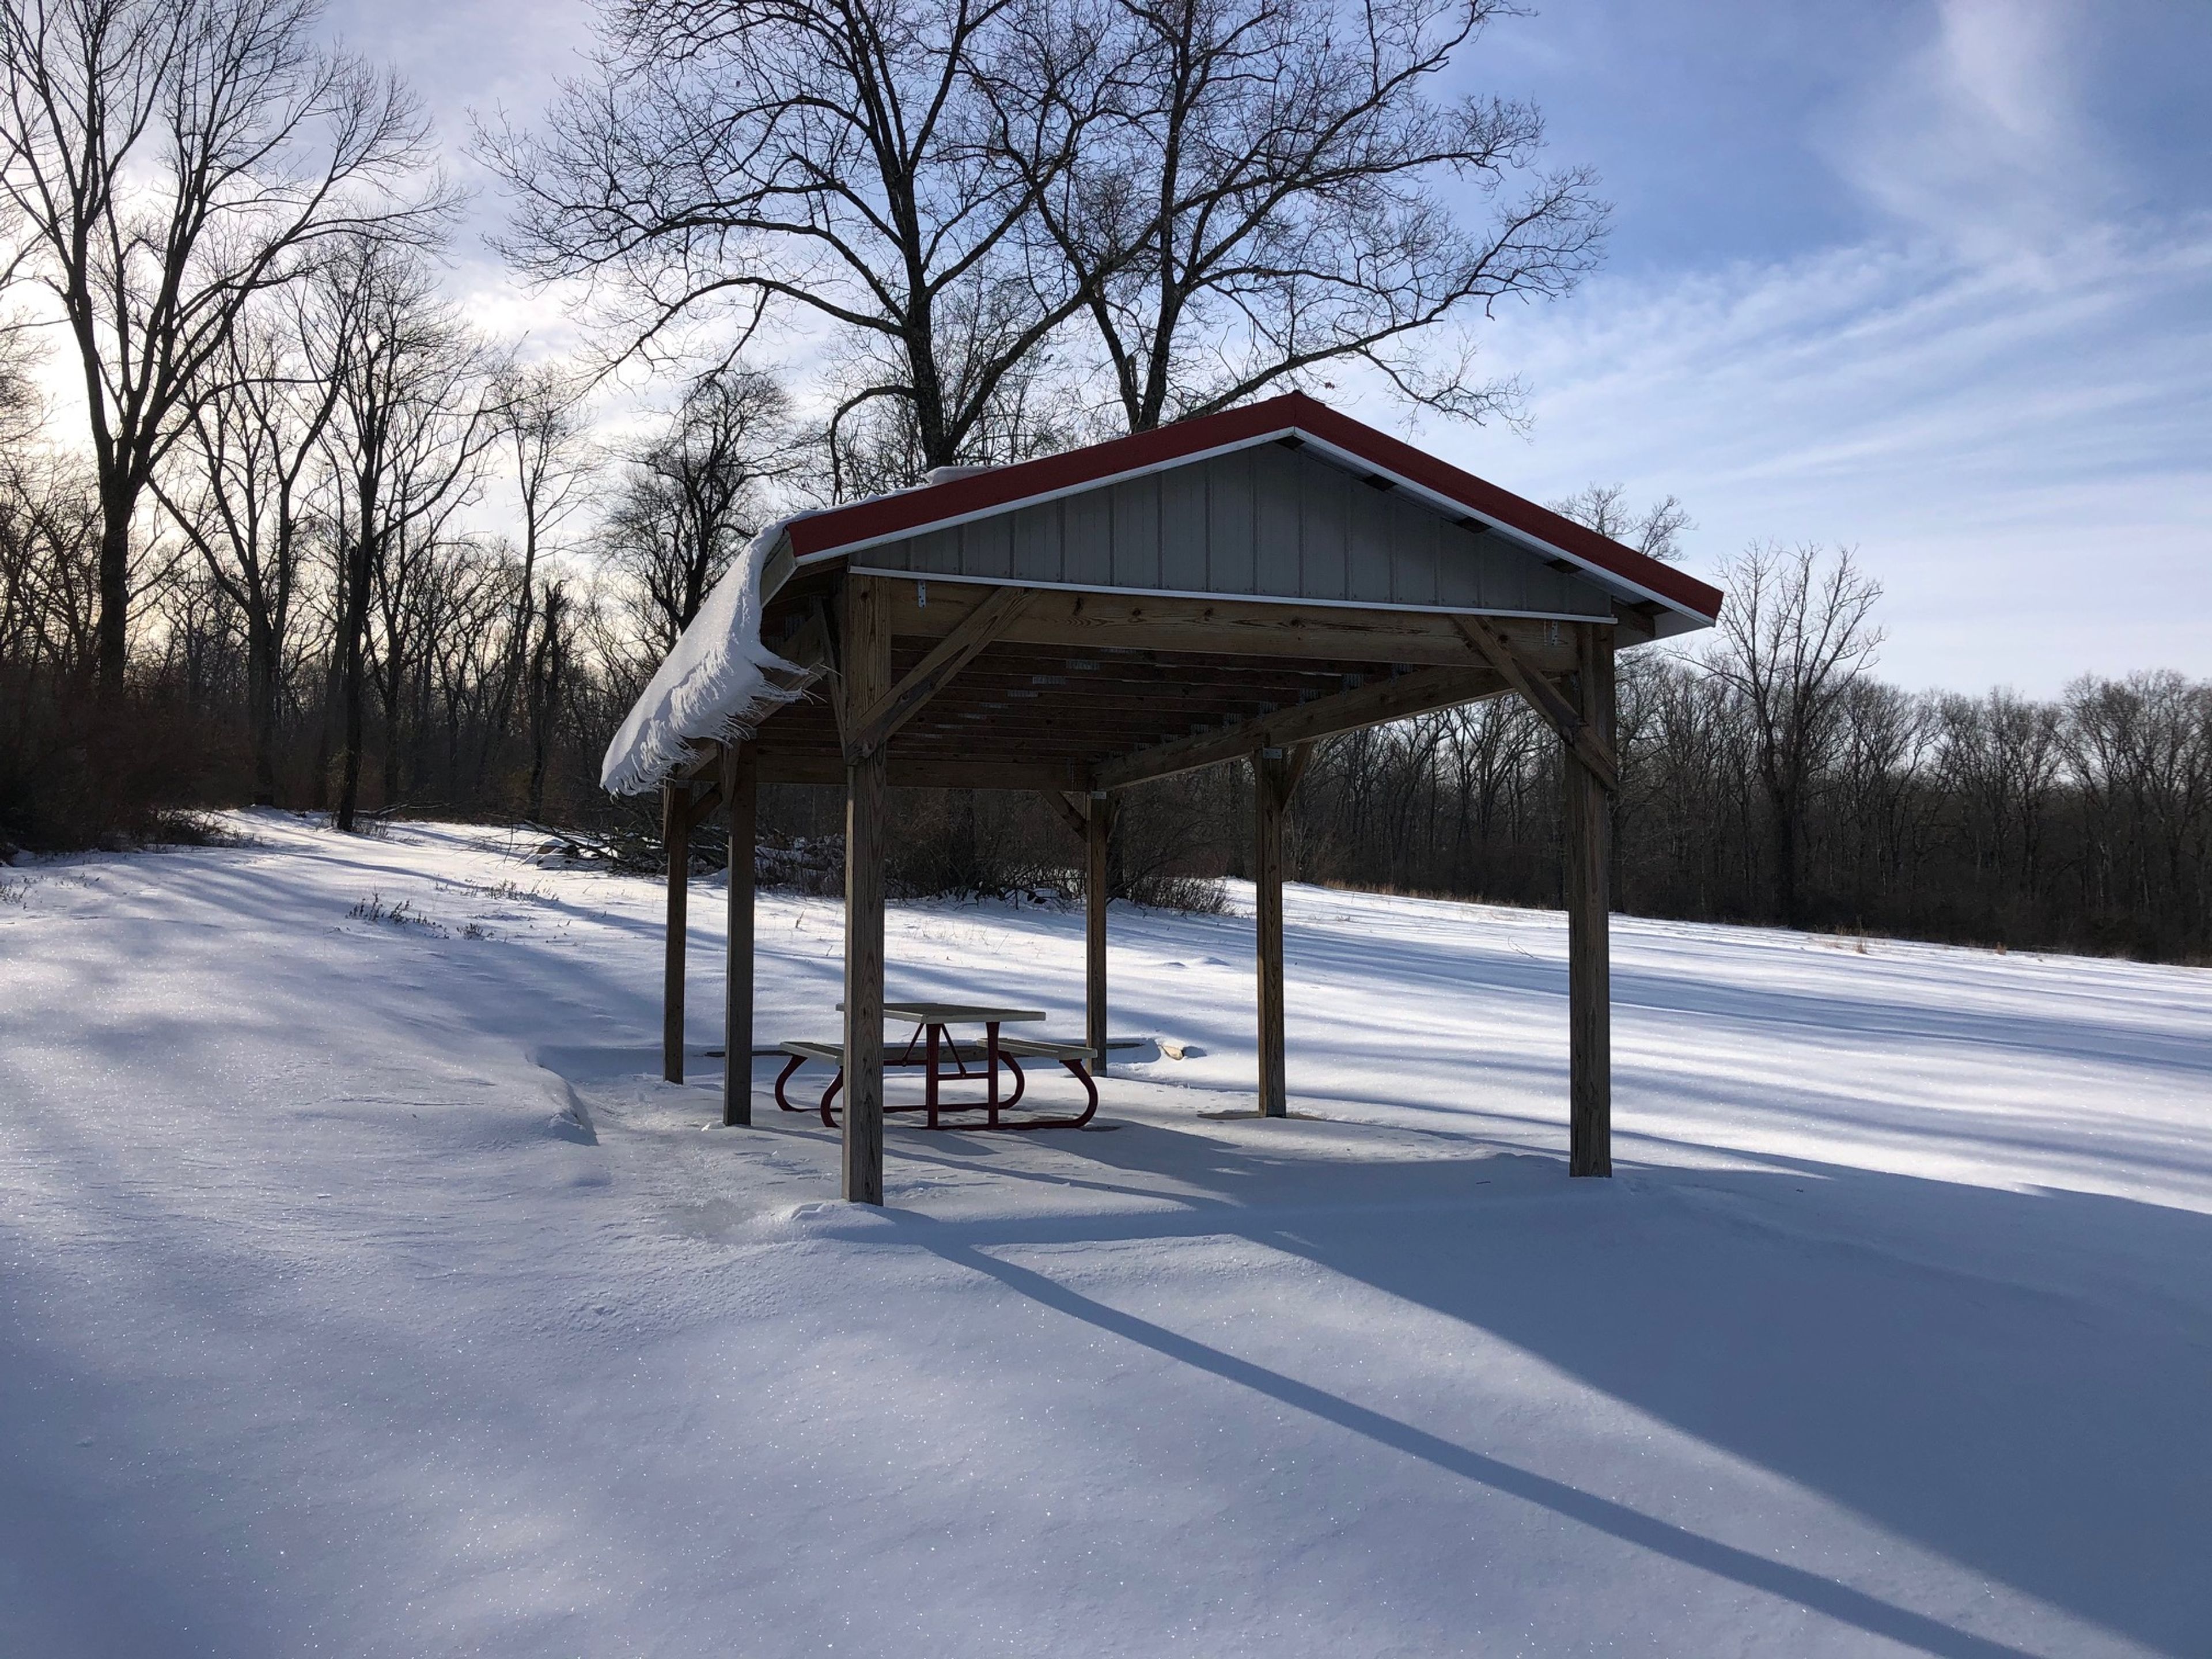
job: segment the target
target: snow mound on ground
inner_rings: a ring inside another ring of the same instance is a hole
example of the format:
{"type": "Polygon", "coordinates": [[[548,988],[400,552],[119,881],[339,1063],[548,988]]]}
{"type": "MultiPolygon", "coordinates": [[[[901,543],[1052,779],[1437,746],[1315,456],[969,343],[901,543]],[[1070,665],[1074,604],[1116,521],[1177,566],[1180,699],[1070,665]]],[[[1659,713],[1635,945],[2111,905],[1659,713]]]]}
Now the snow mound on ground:
{"type": "Polygon", "coordinates": [[[568,1079],[552,1073],[545,1073],[550,1100],[555,1109],[545,1126],[556,1137],[586,1145],[599,1145],[597,1129],[588,1106],[568,1079]]]}
{"type": "Polygon", "coordinates": [[[620,726],[603,759],[602,787],[614,795],[641,793],[659,787],[673,771],[696,759],[701,744],[748,738],[768,709],[799,694],[768,678],[772,672],[798,676],[804,672],[769,651],[761,641],[761,574],[772,549],[792,520],[785,518],[763,530],[708,595],[620,726]]]}

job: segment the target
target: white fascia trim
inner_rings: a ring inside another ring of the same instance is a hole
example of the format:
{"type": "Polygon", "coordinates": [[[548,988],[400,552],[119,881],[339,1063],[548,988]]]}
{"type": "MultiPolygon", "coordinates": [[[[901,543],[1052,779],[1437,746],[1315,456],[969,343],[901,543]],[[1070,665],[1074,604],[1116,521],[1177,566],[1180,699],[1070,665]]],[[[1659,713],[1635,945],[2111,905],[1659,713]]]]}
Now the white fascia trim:
{"type": "Polygon", "coordinates": [[[1372,602],[1207,591],[1151,589],[1087,583],[1049,582],[1016,577],[991,577],[852,565],[848,568],[852,574],[915,581],[925,585],[935,582],[1137,597],[1321,608],[1371,612],[1499,617],[1516,619],[1612,623],[1613,617],[1549,611],[1523,611],[1480,607],[1372,602]]]}

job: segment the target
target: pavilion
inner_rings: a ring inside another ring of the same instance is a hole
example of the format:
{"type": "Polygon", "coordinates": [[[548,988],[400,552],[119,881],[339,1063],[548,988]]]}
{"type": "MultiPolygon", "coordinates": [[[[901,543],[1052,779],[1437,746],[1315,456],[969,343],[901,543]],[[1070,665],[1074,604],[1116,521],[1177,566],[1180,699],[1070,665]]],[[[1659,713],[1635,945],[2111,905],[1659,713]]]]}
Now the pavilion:
{"type": "Polygon", "coordinates": [[[750,1123],[756,787],[763,781],[842,785],[847,794],[843,1196],[880,1204],[883,1189],[885,803],[890,787],[937,787],[1038,791],[1086,842],[1086,1042],[1103,1060],[1107,1019],[1105,875],[1109,838],[1122,791],[1174,772],[1243,762],[1255,769],[1259,1112],[1285,1115],[1281,829],[1285,810],[1316,742],[1340,732],[1509,693],[1523,698],[1556,732],[1566,756],[1564,861],[1570,942],[1570,1173],[1610,1174],[1608,883],[1616,651],[1712,624],[1723,597],[1714,588],[1297,393],[1045,458],[990,469],[940,468],[924,486],[799,516],[769,528],[702,609],[609,750],[607,782],[620,792],[660,787],[669,862],[664,1068],[681,1081],[688,835],[712,811],[726,812],[731,841],[724,1122],[750,1123]]]}

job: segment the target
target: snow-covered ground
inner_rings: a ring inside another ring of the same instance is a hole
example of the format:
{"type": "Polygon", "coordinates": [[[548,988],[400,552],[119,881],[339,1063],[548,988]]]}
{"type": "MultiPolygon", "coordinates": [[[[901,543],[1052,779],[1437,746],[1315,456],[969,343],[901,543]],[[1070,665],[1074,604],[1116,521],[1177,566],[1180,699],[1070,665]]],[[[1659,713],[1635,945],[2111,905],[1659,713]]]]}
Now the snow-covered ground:
{"type": "MultiPolygon", "coordinates": [[[[1112,1077],[1091,1131],[930,1134],[894,1120],[884,1212],[836,1204],[832,1138],[757,1095],[758,1128],[718,1127],[719,1062],[696,1058],[692,1087],[657,1082],[658,894],[648,882],[534,868],[489,832],[413,825],[359,842],[269,813],[240,818],[253,846],[54,862],[0,878],[0,1650],[27,1655],[720,1655],[2172,1654],[2212,1653],[2212,984],[2203,971],[1625,921],[1615,930],[1618,1179],[1565,1178],[1564,931],[1556,915],[1293,890],[1288,900],[1291,1121],[1251,1120],[1249,921],[1115,914],[1115,1030],[1188,1045],[1112,1077]]],[[[1031,1000],[1079,1024],[1079,916],[920,904],[893,911],[891,993],[1031,1000]]],[[[767,896],[760,918],[763,1039],[832,1033],[840,935],[830,903],[767,896]]],[[[694,896],[693,1039],[719,1042],[720,904],[694,896]]]]}

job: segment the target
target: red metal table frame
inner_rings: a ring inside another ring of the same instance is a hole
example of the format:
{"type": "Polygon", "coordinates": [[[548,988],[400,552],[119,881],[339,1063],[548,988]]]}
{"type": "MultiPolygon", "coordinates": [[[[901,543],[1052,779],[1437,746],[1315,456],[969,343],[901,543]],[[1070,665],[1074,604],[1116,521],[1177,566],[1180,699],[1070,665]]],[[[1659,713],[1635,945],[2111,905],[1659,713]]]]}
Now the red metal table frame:
{"type": "MultiPolygon", "coordinates": [[[[885,1066],[920,1065],[924,1070],[924,1099],[919,1103],[884,1105],[884,1113],[923,1112],[929,1129],[942,1128],[941,1112],[985,1111],[985,1128],[1012,1130],[1084,1127],[1096,1112],[1098,1097],[1095,1083],[1079,1065],[1063,1060],[1062,1064],[1086,1088],[1087,1103],[1080,1115],[1005,1121],[1000,1115],[1018,1104],[1026,1091],[1026,1077],[1016,1057],[1000,1049],[1000,1030],[1002,1024],[1043,1020],[1042,1011],[934,1002],[885,1003],[885,1015],[914,1019],[916,1027],[895,1057],[886,1044],[885,1066]],[[975,1076],[949,1028],[954,1024],[984,1024],[983,1068],[987,1092],[981,1100],[945,1100],[941,1085],[947,1077],[966,1079],[975,1076]],[[999,1071],[1001,1065],[1013,1074],[1012,1094],[1000,1099],[999,1071]],[[942,1062],[949,1052],[954,1069],[948,1074],[942,1062]]],[[[805,1109],[788,1102],[785,1086],[808,1056],[792,1055],[775,1082],[775,1096],[781,1109],[796,1112],[805,1109]]],[[[825,1127],[836,1127],[832,1103],[843,1086],[843,1071],[841,1066],[821,1096],[818,1111],[825,1127]]]]}

